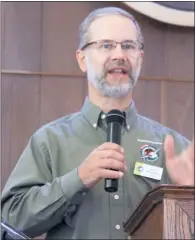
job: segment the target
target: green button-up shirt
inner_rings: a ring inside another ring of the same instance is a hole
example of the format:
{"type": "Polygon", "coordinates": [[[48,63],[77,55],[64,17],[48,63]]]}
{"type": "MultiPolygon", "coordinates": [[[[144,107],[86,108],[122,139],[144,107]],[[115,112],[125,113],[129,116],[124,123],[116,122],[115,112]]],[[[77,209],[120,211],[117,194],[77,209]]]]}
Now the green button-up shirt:
{"type": "Polygon", "coordinates": [[[106,135],[105,114],[96,106],[86,99],[84,104],[80,112],[66,116],[44,126],[33,135],[21,156],[5,186],[2,195],[2,216],[7,222],[31,237],[39,236],[47,232],[47,239],[122,239],[126,238],[122,225],[133,212],[146,193],[158,184],[165,184],[170,182],[165,165],[165,157],[162,145],[165,137],[168,133],[173,135],[175,142],[175,149],[176,153],[180,153],[183,148],[188,144],[188,140],[183,137],[174,131],[165,127],[154,121],[139,115],[132,101],[130,108],[126,110],[126,122],[123,127],[122,131],[121,144],[125,151],[125,157],[128,169],[123,178],[119,179],[119,187],[117,192],[113,193],[105,192],[103,179],[91,189],[86,189],[79,178],[77,168],[92,150],[106,141],[106,135]],[[157,180],[142,176],[134,175],[135,162],[139,162],[164,168],[161,180],[157,180]],[[160,148],[156,158],[143,158],[145,145],[158,149],[160,148]]]}

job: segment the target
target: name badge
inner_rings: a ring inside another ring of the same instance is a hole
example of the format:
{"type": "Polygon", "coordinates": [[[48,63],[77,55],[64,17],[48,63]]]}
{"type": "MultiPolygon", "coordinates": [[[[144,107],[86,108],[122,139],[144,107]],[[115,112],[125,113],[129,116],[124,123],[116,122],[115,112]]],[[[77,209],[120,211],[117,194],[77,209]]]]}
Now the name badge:
{"type": "Polygon", "coordinates": [[[156,166],[149,165],[144,163],[138,162],[136,162],[135,165],[134,172],[132,172],[136,175],[137,175],[153,179],[157,180],[161,180],[162,175],[163,171],[163,168],[156,166]]]}

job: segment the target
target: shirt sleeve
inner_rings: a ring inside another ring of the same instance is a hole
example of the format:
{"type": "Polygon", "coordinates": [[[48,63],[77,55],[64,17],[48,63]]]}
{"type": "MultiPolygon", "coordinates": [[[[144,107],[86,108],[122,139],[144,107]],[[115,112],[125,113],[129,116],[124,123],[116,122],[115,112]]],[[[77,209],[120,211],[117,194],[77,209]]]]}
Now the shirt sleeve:
{"type": "Polygon", "coordinates": [[[64,218],[72,208],[72,204],[79,204],[78,197],[78,193],[82,197],[82,192],[86,190],[78,175],[77,168],[74,169],[63,176],[58,177],[54,179],[52,177],[52,173],[49,161],[49,149],[39,140],[33,136],[30,140],[9,178],[2,193],[1,204],[2,216],[4,220],[12,226],[28,235],[28,236],[33,237],[39,236],[47,232],[53,227],[62,222],[64,218]]]}

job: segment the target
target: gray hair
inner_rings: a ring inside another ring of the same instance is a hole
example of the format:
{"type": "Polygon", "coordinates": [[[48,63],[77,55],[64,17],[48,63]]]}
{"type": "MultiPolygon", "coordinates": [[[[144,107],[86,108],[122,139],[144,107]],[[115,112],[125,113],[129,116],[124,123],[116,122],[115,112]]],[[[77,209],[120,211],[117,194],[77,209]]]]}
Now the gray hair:
{"type": "Polygon", "coordinates": [[[125,17],[129,19],[134,23],[137,30],[138,36],[138,41],[143,44],[143,38],[140,27],[138,23],[134,17],[131,14],[124,10],[120,8],[114,7],[106,7],[104,8],[100,8],[93,11],[87,16],[81,24],[79,28],[79,49],[82,49],[84,45],[85,45],[88,43],[89,39],[88,32],[89,28],[93,21],[101,17],[109,15],[117,15],[125,17]]]}

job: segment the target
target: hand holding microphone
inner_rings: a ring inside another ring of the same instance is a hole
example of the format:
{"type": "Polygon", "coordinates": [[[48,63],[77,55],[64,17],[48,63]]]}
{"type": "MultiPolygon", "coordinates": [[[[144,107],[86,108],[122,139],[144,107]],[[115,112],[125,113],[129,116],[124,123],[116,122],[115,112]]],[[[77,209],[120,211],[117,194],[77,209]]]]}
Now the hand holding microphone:
{"type": "Polygon", "coordinates": [[[124,150],[120,146],[121,127],[124,119],[123,115],[120,111],[116,110],[112,110],[107,114],[106,119],[108,127],[107,130],[107,142],[101,145],[92,151],[88,156],[78,168],[78,174],[81,180],[86,187],[89,188],[93,187],[100,179],[105,179],[105,190],[111,192],[117,191],[118,183],[118,179],[122,177],[127,169],[126,164],[124,158],[124,150]],[[111,181],[114,180],[114,182],[111,181]]]}

